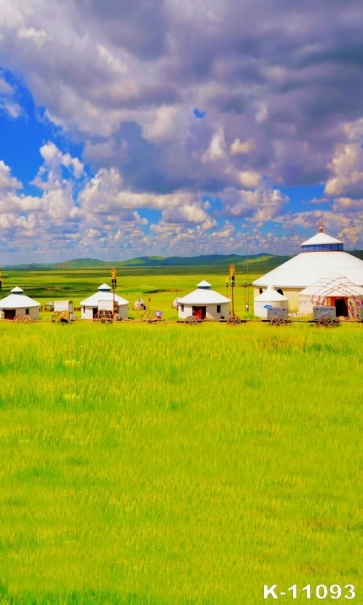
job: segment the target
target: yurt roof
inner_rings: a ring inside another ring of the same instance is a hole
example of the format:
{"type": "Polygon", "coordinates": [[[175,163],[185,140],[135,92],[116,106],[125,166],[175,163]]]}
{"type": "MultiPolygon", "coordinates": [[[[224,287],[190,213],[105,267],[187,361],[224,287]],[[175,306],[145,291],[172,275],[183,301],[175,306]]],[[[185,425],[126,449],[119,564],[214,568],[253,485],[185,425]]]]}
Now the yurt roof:
{"type": "Polygon", "coordinates": [[[315,235],[301,244],[301,246],[313,245],[328,244],[342,244],[343,242],[323,232],[320,232],[315,235]]]}
{"type": "Polygon", "coordinates": [[[105,284],[103,284],[98,287],[98,291],[107,292],[107,291],[111,291],[111,287],[108,285],[104,283],[105,284]]]}
{"type": "Polygon", "coordinates": [[[347,277],[339,275],[331,275],[320,279],[310,286],[300,292],[300,296],[305,296],[312,297],[316,296],[323,297],[336,297],[343,296],[341,297],[359,296],[363,297],[363,288],[350,280],[347,277]]]}
{"type": "Polygon", "coordinates": [[[23,294],[23,289],[16,287],[11,290],[11,294],[6,297],[0,301],[0,309],[12,309],[29,308],[40,307],[40,303],[23,294]]]}
{"type": "Polygon", "coordinates": [[[232,302],[226,297],[211,289],[210,290],[211,285],[207,282],[199,282],[202,284],[204,283],[208,285],[204,287],[199,284],[198,285],[197,289],[192,292],[184,297],[177,299],[178,304],[185,304],[200,305],[219,304],[232,302]]]}
{"type": "Polygon", "coordinates": [[[100,300],[105,301],[110,301],[115,300],[120,306],[129,304],[129,301],[123,298],[107,289],[103,289],[100,287],[97,292],[86,299],[80,302],[81,307],[82,306],[97,307],[100,300]]]}
{"type": "Polygon", "coordinates": [[[266,290],[255,298],[255,302],[261,302],[265,301],[274,302],[287,301],[288,299],[287,297],[282,295],[278,292],[271,286],[268,286],[267,290],[266,290]]]}
{"type": "MultiPolygon", "coordinates": [[[[254,281],[253,284],[256,287],[265,287],[269,285],[282,288],[305,288],[332,273],[346,276],[352,282],[363,286],[363,261],[340,249],[339,251],[323,251],[303,252],[271,271],[254,281]]],[[[323,236],[325,241],[314,242],[317,244],[328,243],[330,244],[341,243],[340,241],[333,238],[333,242],[327,240],[328,236],[324,233],[319,233],[314,237],[323,236]]],[[[308,241],[301,245],[306,246],[308,241]]]]}
{"type": "Polygon", "coordinates": [[[202,280],[201,282],[197,284],[197,288],[204,289],[209,289],[211,288],[211,284],[205,280],[202,280]]]}

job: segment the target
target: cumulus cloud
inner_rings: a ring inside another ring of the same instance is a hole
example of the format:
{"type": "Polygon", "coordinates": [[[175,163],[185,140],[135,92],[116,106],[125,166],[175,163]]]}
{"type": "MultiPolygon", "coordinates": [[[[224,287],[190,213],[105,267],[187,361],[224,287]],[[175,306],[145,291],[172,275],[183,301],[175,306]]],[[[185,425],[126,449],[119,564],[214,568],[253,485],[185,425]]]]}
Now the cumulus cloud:
{"type": "Polygon", "coordinates": [[[359,197],[362,195],[363,179],[363,150],[360,143],[350,143],[346,144],[336,145],[334,157],[328,166],[334,176],[327,181],[325,189],[325,193],[330,196],[342,196],[359,197]]]}
{"type": "Polygon", "coordinates": [[[53,142],[49,141],[40,148],[40,154],[44,160],[44,164],[40,168],[39,172],[32,182],[35,185],[40,189],[46,190],[51,189],[57,189],[62,187],[69,187],[69,181],[63,178],[62,171],[62,167],[70,170],[69,179],[72,175],[77,180],[83,175],[84,167],[82,162],[76,157],[72,158],[69,153],[63,153],[53,142]]]}
{"type": "Polygon", "coordinates": [[[261,177],[256,171],[250,170],[246,170],[248,171],[242,171],[238,172],[238,180],[242,187],[247,188],[255,188],[259,185],[261,177]]]}
{"type": "Polygon", "coordinates": [[[263,222],[274,219],[282,210],[289,201],[289,197],[283,194],[277,189],[269,189],[265,187],[261,187],[252,191],[246,190],[238,190],[234,188],[227,188],[223,193],[222,200],[224,207],[224,212],[232,217],[248,217],[252,220],[258,222],[263,222]]]}
{"type": "Polygon", "coordinates": [[[15,178],[11,176],[10,172],[10,168],[0,159],[0,192],[4,192],[22,188],[22,184],[15,178]]]}
{"type": "MultiPolygon", "coordinates": [[[[361,107],[360,76],[355,57],[359,56],[360,34],[357,17],[361,11],[357,0],[345,5],[336,3],[328,8],[292,4],[286,0],[273,7],[260,0],[250,5],[236,3],[231,0],[221,3],[202,2],[190,9],[172,0],[161,2],[140,0],[124,3],[111,2],[105,12],[96,0],[77,2],[70,0],[52,3],[52,10],[42,10],[43,0],[34,5],[21,0],[10,5],[3,0],[0,4],[2,10],[3,64],[23,72],[38,103],[46,106],[48,114],[56,123],[84,137],[108,137],[116,135],[121,123],[132,121],[140,125],[144,137],[156,144],[149,149],[149,155],[165,160],[165,153],[172,153],[176,163],[182,155],[182,168],[187,179],[193,175],[195,156],[189,155],[191,162],[186,161],[186,142],[195,136],[190,123],[180,117],[191,113],[193,107],[202,107],[207,119],[216,120],[219,126],[198,158],[224,162],[227,145],[233,157],[255,155],[253,162],[263,163],[236,167],[242,170],[262,171],[277,180],[315,179],[325,175],[334,118],[341,109],[342,101],[350,114],[359,112],[361,107]],[[264,152],[272,137],[280,142],[279,160],[264,152]],[[285,167],[285,161],[292,142],[297,146],[293,164],[285,167]],[[180,142],[171,149],[164,149],[171,137],[180,142]],[[261,142],[260,157],[255,156],[257,141],[261,142]],[[312,154],[311,167],[307,170],[306,157],[312,154]],[[336,37],[335,26],[340,22],[340,36],[336,37]],[[326,26],[321,32],[320,17],[326,26]],[[349,94],[348,85],[354,88],[354,94],[349,94]],[[304,145],[309,147],[304,155],[304,145]]],[[[222,186],[233,185],[233,177],[227,175],[222,186]]]]}
{"type": "Polygon", "coordinates": [[[208,216],[204,209],[197,204],[183,204],[182,206],[167,208],[162,212],[162,216],[163,220],[167,222],[180,223],[203,223],[207,220],[208,216]]]}
{"type": "Polygon", "coordinates": [[[212,161],[216,161],[223,160],[226,156],[226,145],[224,137],[223,129],[221,129],[213,134],[212,139],[208,148],[202,158],[204,162],[209,161],[214,162],[212,161]]]}
{"type": "Polygon", "coordinates": [[[233,142],[230,147],[230,151],[231,155],[235,155],[242,154],[247,155],[249,154],[256,149],[256,145],[255,140],[251,138],[245,141],[241,141],[238,137],[233,142]]]}
{"type": "MultiPolygon", "coordinates": [[[[58,222],[56,207],[68,215],[69,240],[75,239],[75,224],[85,247],[87,243],[83,221],[94,238],[117,245],[114,217],[118,215],[133,243],[142,232],[145,244],[153,246],[151,235],[157,231],[143,229],[144,210],[156,211],[162,229],[175,228],[175,246],[204,232],[203,246],[208,249],[208,233],[223,231],[221,216],[232,224],[244,216],[261,225],[278,219],[288,208],[288,198],[277,187],[325,184],[325,198],[334,198],[333,204],[341,221],[344,213],[359,212],[362,186],[363,90],[361,18],[363,11],[360,0],[315,4],[282,0],[278,4],[257,0],[253,3],[212,0],[178,2],[174,0],[109,0],[106,10],[98,0],[8,1],[0,0],[0,61],[5,71],[0,73],[0,110],[16,120],[24,111],[9,72],[16,74],[30,91],[36,106],[44,108],[45,115],[62,133],[83,147],[83,157],[78,158],[48,140],[40,149],[43,164],[32,182],[39,188],[46,220],[58,222]],[[208,194],[215,200],[212,208],[204,207],[201,197],[208,194]]],[[[41,220],[36,201],[18,197],[14,208],[28,203],[26,220],[17,222],[19,229],[26,223],[28,232],[41,220]]],[[[0,180],[11,193],[20,184],[0,165],[0,180]]]]}

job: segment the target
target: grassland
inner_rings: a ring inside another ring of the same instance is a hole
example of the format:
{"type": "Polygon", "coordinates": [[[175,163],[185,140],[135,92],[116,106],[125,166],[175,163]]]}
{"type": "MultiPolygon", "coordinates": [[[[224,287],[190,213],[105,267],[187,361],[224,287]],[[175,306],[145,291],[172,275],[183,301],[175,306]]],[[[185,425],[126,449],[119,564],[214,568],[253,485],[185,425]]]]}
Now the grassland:
{"type": "MultiPolygon", "coordinates": [[[[139,323],[55,325],[44,321],[29,325],[0,322],[0,605],[147,605],[226,605],[263,603],[263,584],[279,584],[282,591],[292,585],[355,584],[358,603],[362,601],[362,399],[363,327],[351,323],[330,331],[299,323],[277,329],[265,324],[250,323],[232,328],[222,324],[205,324],[195,327],[171,324],[147,325],[139,323]]],[[[204,277],[223,292],[224,279],[206,269],[202,274],[170,276],[162,272],[119,277],[119,293],[132,301],[149,290],[171,290],[150,295],[152,308],[160,308],[172,319],[174,290],[189,291],[204,277]]],[[[70,297],[77,303],[108,279],[103,271],[95,270],[57,274],[7,275],[7,289],[19,283],[32,297],[37,289],[39,301],[70,297]]],[[[243,311],[245,290],[236,288],[236,306],[243,311]]],[[[300,594],[294,602],[307,602],[300,594]]]]}

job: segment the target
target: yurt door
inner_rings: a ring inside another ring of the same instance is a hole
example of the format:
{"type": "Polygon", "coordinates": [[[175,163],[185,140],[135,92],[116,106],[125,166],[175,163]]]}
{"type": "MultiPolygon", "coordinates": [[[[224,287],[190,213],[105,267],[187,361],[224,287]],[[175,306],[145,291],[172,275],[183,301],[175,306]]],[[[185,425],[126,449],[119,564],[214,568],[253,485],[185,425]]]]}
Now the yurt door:
{"type": "Polygon", "coordinates": [[[4,312],[4,319],[9,320],[13,320],[15,316],[16,312],[16,310],[14,309],[5,309],[4,312]]]}
{"type": "Polygon", "coordinates": [[[335,301],[336,313],[337,317],[342,316],[347,317],[348,315],[348,310],[347,299],[343,298],[336,298],[335,301]]]}
{"type": "Polygon", "coordinates": [[[199,307],[193,306],[192,310],[193,312],[193,316],[197,317],[197,319],[202,320],[204,320],[206,316],[206,307],[199,307]]]}

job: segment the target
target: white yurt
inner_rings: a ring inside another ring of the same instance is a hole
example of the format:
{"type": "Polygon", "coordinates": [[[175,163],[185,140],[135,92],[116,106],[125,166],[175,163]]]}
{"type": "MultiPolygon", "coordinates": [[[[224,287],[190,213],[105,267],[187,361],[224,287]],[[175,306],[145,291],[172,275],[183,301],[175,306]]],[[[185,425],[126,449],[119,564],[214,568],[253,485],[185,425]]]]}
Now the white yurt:
{"type": "Polygon", "coordinates": [[[268,286],[266,290],[261,294],[258,295],[254,300],[254,316],[266,319],[267,317],[267,312],[269,307],[273,307],[284,308],[288,307],[288,299],[286,296],[282,295],[275,290],[272,286],[268,286]]]}
{"type": "Polygon", "coordinates": [[[81,319],[88,319],[92,320],[96,318],[98,311],[104,310],[109,311],[113,311],[113,306],[114,302],[117,303],[117,315],[118,319],[128,319],[128,308],[129,302],[111,291],[111,287],[106,284],[102,284],[98,289],[96,293],[84,300],[80,302],[81,310],[81,319]]]}
{"type": "Polygon", "coordinates": [[[355,319],[359,316],[359,309],[363,303],[363,288],[350,280],[344,276],[332,274],[318,280],[310,286],[302,290],[299,295],[299,311],[303,314],[313,314],[313,306],[332,306],[336,308],[336,313],[337,317],[343,317],[355,319]]]}
{"type": "Polygon", "coordinates": [[[178,299],[178,314],[180,319],[184,319],[190,316],[194,316],[201,320],[208,319],[212,320],[227,319],[229,315],[229,309],[230,299],[211,289],[211,284],[204,280],[197,285],[197,289],[184,297],[178,299]]]}
{"type": "Polygon", "coordinates": [[[353,283],[363,286],[363,261],[348,253],[343,250],[343,242],[324,233],[322,225],[320,225],[319,232],[310,239],[301,243],[301,253],[259,278],[253,282],[255,297],[269,286],[273,286],[288,298],[290,310],[299,310],[299,294],[305,288],[313,284],[318,280],[324,278],[333,273],[343,275],[353,283]]]}
{"type": "Polygon", "coordinates": [[[145,310],[146,308],[145,302],[140,298],[138,298],[135,302],[133,306],[133,309],[136,310],[145,310]]]}
{"type": "Polygon", "coordinates": [[[3,319],[12,320],[17,316],[23,317],[28,316],[33,320],[39,319],[39,309],[41,304],[24,294],[22,288],[16,287],[11,290],[10,295],[0,301],[0,310],[2,311],[1,316],[3,319]]]}

